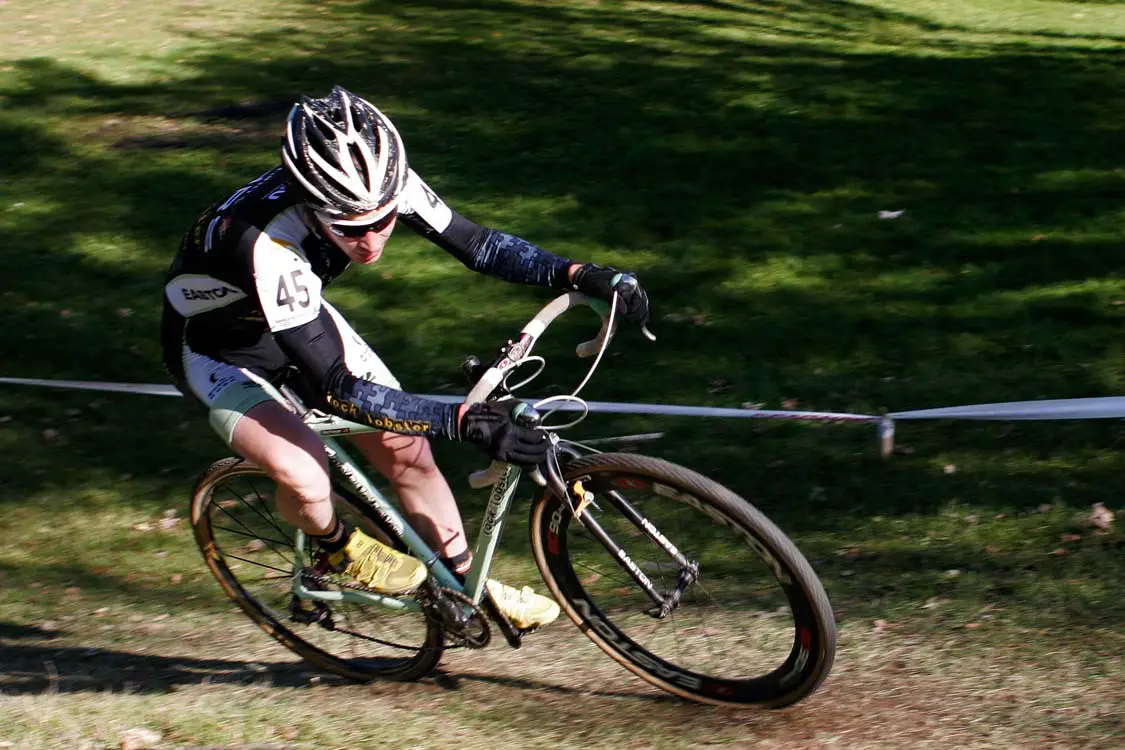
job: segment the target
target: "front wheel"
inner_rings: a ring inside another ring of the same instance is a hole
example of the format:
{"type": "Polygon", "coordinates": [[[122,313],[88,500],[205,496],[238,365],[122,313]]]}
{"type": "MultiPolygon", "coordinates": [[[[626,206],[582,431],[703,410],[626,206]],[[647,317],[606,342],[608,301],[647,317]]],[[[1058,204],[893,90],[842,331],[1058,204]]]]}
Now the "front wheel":
{"type": "Polygon", "coordinates": [[[563,471],[569,487],[577,480],[593,497],[577,521],[567,501],[545,492],[532,507],[531,540],[536,560],[549,589],[572,620],[601,649],[641,678],[684,698],[720,705],[782,707],[810,695],[829,674],[835,655],[836,629],[827,594],[808,562],[779,529],[747,501],[708,478],[660,459],[628,454],[597,454],[572,461],[563,471]]]}

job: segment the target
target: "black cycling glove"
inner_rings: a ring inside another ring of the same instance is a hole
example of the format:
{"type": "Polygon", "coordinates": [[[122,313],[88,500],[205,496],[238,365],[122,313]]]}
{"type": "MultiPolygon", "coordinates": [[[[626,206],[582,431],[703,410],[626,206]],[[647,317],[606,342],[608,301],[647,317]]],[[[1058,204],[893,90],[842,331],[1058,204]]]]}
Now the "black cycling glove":
{"type": "Polygon", "coordinates": [[[646,326],[650,318],[651,311],[648,296],[637,278],[630,274],[624,274],[612,267],[605,267],[587,262],[575,271],[572,281],[574,289],[592,297],[611,303],[615,291],[620,297],[618,309],[622,311],[626,319],[640,326],[646,326]]]}
{"type": "Polygon", "coordinates": [[[476,403],[466,409],[461,418],[459,430],[461,440],[474,443],[482,447],[489,456],[498,461],[525,466],[533,466],[542,463],[546,458],[550,444],[547,433],[540,429],[521,426],[513,421],[513,411],[521,402],[513,398],[507,398],[496,401],[476,403]]]}

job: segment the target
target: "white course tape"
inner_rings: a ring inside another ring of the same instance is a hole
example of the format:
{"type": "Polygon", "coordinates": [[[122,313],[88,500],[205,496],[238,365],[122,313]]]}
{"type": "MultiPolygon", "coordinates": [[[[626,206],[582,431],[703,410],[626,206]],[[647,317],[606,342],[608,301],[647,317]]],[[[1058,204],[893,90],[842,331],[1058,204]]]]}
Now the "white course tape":
{"type": "Polygon", "coordinates": [[[1099,397],[1091,398],[1009,402],[960,406],[893,413],[887,416],[894,419],[1022,420],[1059,420],[1125,418],[1125,397],[1099,397]]]}
{"type": "Polygon", "coordinates": [[[136,384],[83,381],[16,378],[0,377],[0,384],[24,385],[83,390],[134,393],[146,395],[173,396],[183,396],[178,389],[171,385],[149,384],[136,384]]]}
{"type": "MultiPolygon", "coordinates": [[[[592,401],[587,404],[590,412],[725,418],[747,418],[834,422],[879,422],[884,430],[893,429],[889,422],[897,420],[932,419],[982,420],[1065,420],[1111,418],[1125,418],[1125,397],[1100,397],[1092,398],[1007,402],[949,407],[891,413],[883,416],[844,413],[780,410],[744,409],[682,405],[592,401]]],[[[164,396],[183,396],[175,387],[168,385],[0,377],[0,384],[25,385],[69,389],[131,393],[164,396]]],[[[440,394],[418,394],[425,398],[446,403],[461,403],[463,396],[440,394]]],[[[551,407],[561,411],[579,411],[584,407],[574,402],[562,402],[551,407]]]]}
{"type": "MultiPolygon", "coordinates": [[[[618,402],[595,402],[587,402],[590,412],[733,418],[764,418],[821,421],[876,421],[881,418],[864,415],[813,412],[761,410],[618,402]]],[[[69,389],[133,393],[164,396],[183,396],[176,388],[170,385],[117,383],[63,380],[0,377],[0,384],[25,385],[69,389]]],[[[417,394],[421,397],[445,403],[459,403],[465,400],[463,396],[436,394],[417,394]]],[[[562,411],[581,411],[583,407],[575,402],[561,402],[550,407],[562,411]]],[[[534,402],[537,398],[526,398],[522,400],[534,402]]]]}

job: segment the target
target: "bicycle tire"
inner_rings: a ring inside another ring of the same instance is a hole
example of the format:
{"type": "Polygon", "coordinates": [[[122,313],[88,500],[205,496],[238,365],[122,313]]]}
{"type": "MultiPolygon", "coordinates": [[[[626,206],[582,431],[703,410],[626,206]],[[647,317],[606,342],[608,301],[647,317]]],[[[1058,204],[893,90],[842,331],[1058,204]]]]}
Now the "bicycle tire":
{"type": "MultiPolygon", "coordinates": [[[[388,641],[369,641],[325,628],[315,623],[302,624],[304,636],[293,627],[299,624],[270,604],[288,601],[293,559],[286,556],[284,544],[292,550],[295,531],[270,508],[272,492],[266,497],[257,492],[255,486],[276,486],[261,468],[243,459],[234,457],[216,461],[202,474],[193,491],[190,515],[195,538],[207,565],[229,598],[268,634],[307,661],[327,671],[358,681],[381,679],[411,681],[427,676],[439,663],[445,642],[442,626],[421,612],[395,613],[374,605],[334,602],[329,607],[333,615],[343,616],[350,624],[359,613],[378,611],[377,618],[398,626],[422,631],[417,649],[388,641]],[[247,563],[263,568],[263,582],[269,579],[266,596],[249,589],[249,579],[235,570],[247,563]],[[375,642],[388,651],[405,651],[399,658],[359,654],[355,649],[361,645],[372,650],[375,642]],[[228,527],[212,523],[220,508],[226,520],[242,528],[228,527]],[[254,537],[242,547],[231,551],[229,540],[241,537],[254,537]],[[266,539],[253,533],[260,526],[270,526],[266,539]],[[258,496],[258,509],[243,496],[252,492],[258,496]],[[239,491],[235,483],[241,481],[251,489],[239,491]],[[400,620],[394,624],[390,618],[411,618],[413,624],[400,620]],[[351,650],[351,656],[333,652],[351,650]]],[[[333,486],[338,512],[351,516],[373,533],[382,532],[385,537],[396,538],[371,508],[334,480],[333,486]]]]}
{"type": "Polygon", "coordinates": [[[835,657],[836,629],[830,602],[812,567],[788,538],[749,502],[707,477],[663,460],[639,455],[605,453],[578,458],[564,467],[568,485],[578,478],[596,497],[588,509],[639,568],[666,583],[667,553],[606,500],[608,489],[625,496],[689,559],[701,560],[699,580],[687,589],[678,607],[662,620],[651,617],[636,602],[653,604],[623,565],[578,522],[566,501],[546,491],[533,504],[530,521],[533,553],[547,586],[572,621],[602,650],[639,677],[678,696],[700,702],[730,706],[778,708],[795,703],[813,693],[830,672],[835,657]],[[703,652],[708,669],[683,666],[659,654],[669,650],[669,633],[686,635],[682,649],[703,652]],[[788,626],[777,622],[786,609],[792,618],[792,638],[787,637],[788,626]],[[690,531],[673,532],[669,525],[687,520],[690,531]],[[728,615],[719,609],[725,599],[735,604],[735,613],[728,615]],[[711,620],[698,627],[688,624],[694,618],[711,620]],[[760,662],[765,672],[745,674],[760,662]],[[624,604],[606,604],[618,595],[626,600],[624,604]],[[779,594],[766,591],[771,577],[779,594]],[[662,563],[643,559],[664,556],[662,563]]]}

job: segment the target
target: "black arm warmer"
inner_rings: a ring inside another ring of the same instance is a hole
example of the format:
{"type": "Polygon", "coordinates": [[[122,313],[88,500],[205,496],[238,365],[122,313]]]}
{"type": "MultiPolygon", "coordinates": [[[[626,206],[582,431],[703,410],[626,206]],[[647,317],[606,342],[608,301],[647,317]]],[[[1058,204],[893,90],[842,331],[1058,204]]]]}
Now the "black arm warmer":
{"type": "Polygon", "coordinates": [[[440,403],[356,377],[348,369],[345,363],[343,342],[330,314],[322,306],[318,318],[300,326],[273,334],[279,345],[319,393],[323,393],[324,403],[317,406],[346,419],[396,433],[458,439],[456,414],[458,405],[440,403]]]}
{"type": "Polygon", "coordinates": [[[515,236],[478,225],[453,211],[452,221],[440,234],[422,220],[409,216],[403,216],[403,223],[451,254],[472,270],[507,281],[560,289],[568,286],[568,270],[573,261],[553,254],[515,236]]]}

